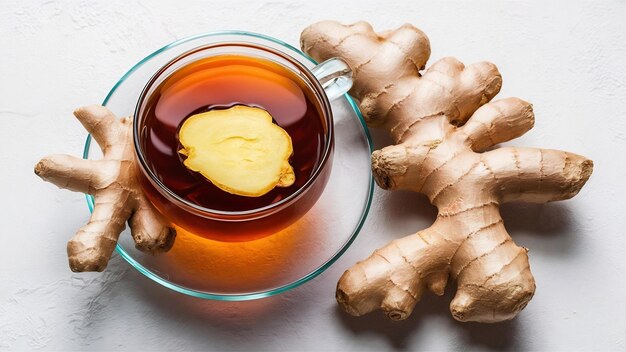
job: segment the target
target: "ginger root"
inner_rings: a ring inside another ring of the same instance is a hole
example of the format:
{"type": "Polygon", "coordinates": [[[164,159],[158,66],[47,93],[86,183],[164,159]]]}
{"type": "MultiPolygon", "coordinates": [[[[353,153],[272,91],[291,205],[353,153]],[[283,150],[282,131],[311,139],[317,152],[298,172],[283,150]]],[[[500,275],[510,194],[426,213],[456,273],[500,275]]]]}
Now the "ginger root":
{"type": "Polygon", "coordinates": [[[92,271],[101,271],[105,269],[127,220],[131,229],[132,236],[138,249],[152,253],[167,251],[172,247],[176,232],[169,224],[153,207],[143,194],[136,176],[137,171],[133,145],[132,118],[119,119],[105,107],[95,105],[79,108],[73,113],[76,117],[97,142],[103,152],[103,160],[89,160],[67,155],[51,155],[40,160],[35,167],[35,173],[44,180],[65,189],[91,194],[95,199],[95,205],[88,223],[79,230],[67,245],[67,250],[70,269],[75,272],[92,271]]]}
{"type": "Polygon", "coordinates": [[[453,317],[460,321],[495,322],[511,319],[527,305],[535,290],[535,283],[529,267],[527,249],[517,246],[506,231],[498,206],[509,201],[546,202],[567,199],[576,195],[592,173],[593,162],[582,156],[562,151],[528,148],[505,147],[493,149],[497,144],[517,138],[533,127],[534,116],[531,104],[515,97],[489,102],[501,89],[501,76],[494,64],[482,62],[466,66],[453,57],[443,58],[422,72],[430,55],[429,40],[423,32],[408,24],[392,31],[376,33],[368,23],[361,22],[346,26],[330,20],[309,26],[301,34],[302,49],[319,62],[337,56],[344,59],[353,70],[354,85],[350,93],[356,98],[369,126],[385,128],[396,143],[372,154],[372,170],[378,185],[384,189],[405,189],[425,194],[438,210],[437,219],[431,227],[390,243],[345,272],[338,282],[336,298],[345,311],[358,316],[380,308],[392,320],[407,319],[426,288],[441,296],[450,277],[457,282],[457,292],[450,306],[453,317]]]}
{"type": "Polygon", "coordinates": [[[211,111],[194,115],[185,120],[179,132],[179,140],[183,147],[179,152],[187,157],[183,162],[186,167],[201,174],[219,188],[227,192],[238,195],[252,197],[262,196],[276,187],[289,187],[295,182],[295,175],[289,159],[293,151],[291,138],[285,130],[272,122],[272,116],[266,111],[260,108],[237,105],[228,109],[211,111]]]}

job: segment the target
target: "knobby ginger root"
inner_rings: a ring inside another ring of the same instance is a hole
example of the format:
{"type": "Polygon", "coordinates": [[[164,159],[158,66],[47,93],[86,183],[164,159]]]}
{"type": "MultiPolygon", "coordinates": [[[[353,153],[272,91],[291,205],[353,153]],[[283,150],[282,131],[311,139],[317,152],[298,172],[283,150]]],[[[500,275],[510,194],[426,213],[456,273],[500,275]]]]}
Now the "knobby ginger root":
{"type": "Polygon", "coordinates": [[[266,111],[260,108],[237,105],[226,110],[215,110],[190,116],[183,124],[179,133],[179,140],[184,148],[178,152],[188,157],[184,161],[184,165],[189,169],[200,173],[220,189],[233,194],[251,197],[262,196],[276,187],[289,187],[295,182],[295,175],[289,159],[293,151],[291,138],[285,130],[272,123],[272,116],[266,111]]]}
{"type": "Polygon", "coordinates": [[[104,270],[115,247],[119,236],[128,221],[137,249],[153,253],[167,251],[173,246],[175,231],[144,196],[136,177],[137,169],[134,158],[132,124],[132,120],[128,118],[119,119],[105,107],[93,105],[77,109],[74,114],[99,145],[103,152],[103,160],[88,160],[66,155],[51,155],[40,160],[35,168],[35,173],[43,179],[65,189],[91,194],[95,200],[94,208],[88,223],[80,229],[68,243],[67,248],[70,269],[75,272],[104,270]]]}
{"type": "Polygon", "coordinates": [[[531,299],[535,290],[535,283],[529,267],[527,249],[517,246],[508,235],[499,212],[499,205],[508,201],[545,202],[567,199],[576,195],[592,173],[593,162],[582,156],[557,150],[508,147],[491,149],[498,144],[517,138],[532,128],[534,117],[531,104],[515,97],[489,102],[501,89],[501,76],[494,64],[482,62],[466,66],[452,57],[443,58],[422,72],[431,53],[428,38],[419,29],[407,24],[394,31],[376,33],[368,23],[361,22],[346,26],[330,20],[309,26],[301,35],[301,47],[317,61],[339,56],[351,66],[355,82],[350,93],[356,98],[369,126],[385,128],[396,143],[372,154],[372,170],[378,185],[386,190],[405,189],[425,194],[438,209],[437,219],[432,226],[417,233],[391,242],[345,272],[338,282],[337,301],[351,315],[361,315],[380,308],[390,319],[406,320],[426,289],[442,296],[449,277],[456,281],[457,292],[450,306],[453,317],[460,321],[497,322],[513,318],[531,299]]]}

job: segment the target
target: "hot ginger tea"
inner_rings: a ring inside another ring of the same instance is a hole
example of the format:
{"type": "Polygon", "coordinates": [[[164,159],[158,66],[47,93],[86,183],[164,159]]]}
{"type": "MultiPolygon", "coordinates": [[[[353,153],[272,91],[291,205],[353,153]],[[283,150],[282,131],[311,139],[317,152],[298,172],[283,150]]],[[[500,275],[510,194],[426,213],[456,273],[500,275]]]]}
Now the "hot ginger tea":
{"type": "Polygon", "coordinates": [[[220,55],[197,60],[177,70],[162,82],[147,99],[140,140],[147,164],[162,184],[178,196],[195,205],[218,211],[247,211],[265,207],[287,198],[307,183],[323,158],[328,128],[323,117],[322,109],[313,89],[299,75],[287,68],[270,60],[255,57],[235,55],[220,55]],[[273,122],[285,130],[291,138],[294,151],[289,160],[295,174],[295,181],[290,187],[277,187],[262,196],[250,197],[231,194],[215,186],[202,175],[187,168],[184,164],[185,156],[178,152],[182,149],[178,133],[186,119],[197,114],[218,109],[227,109],[238,105],[261,108],[267,111],[273,118],[273,122]]]}

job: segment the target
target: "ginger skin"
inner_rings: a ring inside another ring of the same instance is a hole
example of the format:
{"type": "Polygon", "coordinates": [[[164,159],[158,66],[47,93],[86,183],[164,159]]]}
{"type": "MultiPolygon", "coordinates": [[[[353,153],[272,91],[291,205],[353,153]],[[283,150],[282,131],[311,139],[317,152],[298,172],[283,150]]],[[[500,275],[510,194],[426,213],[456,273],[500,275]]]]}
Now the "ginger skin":
{"type": "Polygon", "coordinates": [[[342,57],[353,70],[354,85],[350,93],[356,98],[369,126],[383,128],[389,132],[395,144],[374,152],[372,156],[372,170],[376,181],[384,190],[406,189],[425,194],[438,210],[437,219],[431,227],[390,243],[346,271],[338,282],[336,297],[345,312],[359,316],[380,308],[392,320],[403,320],[409,316],[426,288],[441,296],[450,277],[457,282],[457,292],[450,306],[453,317],[458,321],[496,322],[511,319],[527,305],[535,290],[535,283],[529,267],[527,249],[517,246],[506,231],[498,206],[510,200],[539,203],[567,199],[576,195],[591,175],[594,163],[582,156],[562,151],[530,148],[505,147],[493,149],[497,144],[517,138],[533,127],[534,117],[531,104],[515,97],[489,102],[501,89],[501,76],[494,64],[483,62],[465,66],[453,57],[442,58],[422,73],[430,54],[429,40],[423,32],[408,24],[395,30],[377,34],[368,23],[361,22],[346,26],[332,21],[324,21],[306,28],[301,34],[301,47],[318,62],[333,57],[342,57]]]}
{"type": "Polygon", "coordinates": [[[77,109],[73,114],[97,142],[103,152],[103,160],[89,160],[67,155],[51,155],[40,160],[35,167],[35,173],[44,180],[65,189],[94,195],[95,205],[88,223],[79,230],[67,245],[67,250],[70,269],[75,272],[92,271],[101,271],[105,269],[127,220],[131,229],[131,233],[138,249],[152,253],[168,251],[172,246],[175,238],[175,231],[169,224],[153,207],[143,194],[136,176],[136,168],[133,144],[132,118],[119,119],[105,107],[93,105],[77,109]]]}

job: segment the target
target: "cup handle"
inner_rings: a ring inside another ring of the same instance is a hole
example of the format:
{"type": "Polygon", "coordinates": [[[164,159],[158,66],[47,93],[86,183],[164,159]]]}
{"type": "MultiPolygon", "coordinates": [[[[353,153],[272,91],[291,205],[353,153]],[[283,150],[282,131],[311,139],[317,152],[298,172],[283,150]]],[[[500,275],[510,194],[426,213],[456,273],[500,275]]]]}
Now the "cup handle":
{"type": "Polygon", "coordinates": [[[351,88],[353,83],[352,76],[352,71],[346,62],[340,58],[331,58],[319,64],[311,70],[324,89],[329,100],[333,100],[338,98],[345,94],[351,88]]]}

